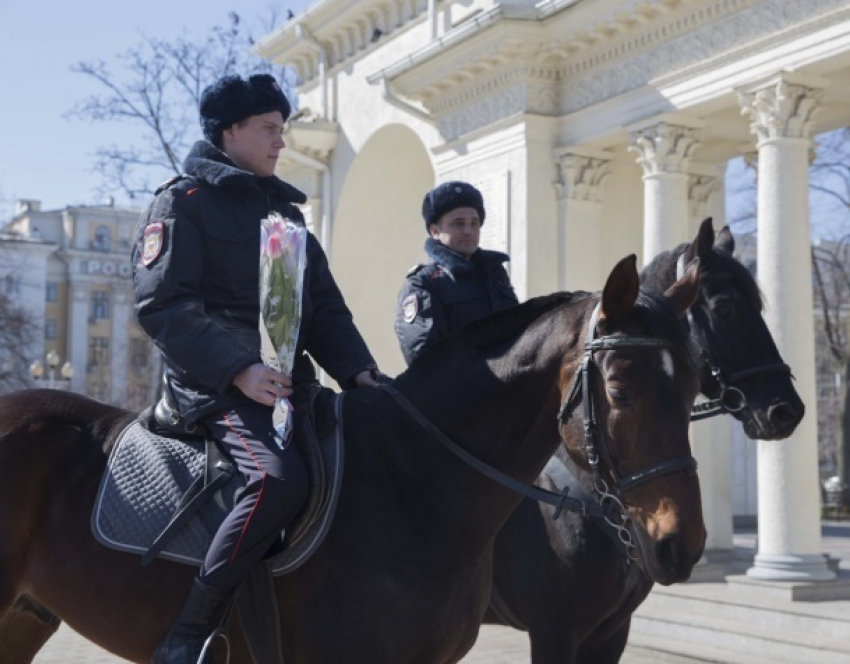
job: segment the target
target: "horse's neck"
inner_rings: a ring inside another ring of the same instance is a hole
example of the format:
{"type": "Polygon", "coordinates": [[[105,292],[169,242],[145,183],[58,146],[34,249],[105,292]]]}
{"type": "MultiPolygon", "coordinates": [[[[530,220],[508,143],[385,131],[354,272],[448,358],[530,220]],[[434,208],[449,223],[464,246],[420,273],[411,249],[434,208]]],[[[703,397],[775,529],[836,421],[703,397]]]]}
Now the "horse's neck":
{"type": "MultiPolygon", "coordinates": [[[[411,400],[451,438],[470,453],[509,476],[531,484],[557,447],[559,439],[556,417],[559,395],[555,389],[564,355],[571,350],[563,347],[570,335],[564,334],[542,337],[534,349],[524,345],[528,340],[519,339],[504,356],[488,361],[471,353],[458,356],[436,375],[420,377],[417,381],[402,384],[411,400]]],[[[405,481],[407,488],[421,493],[428,517],[446,531],[450,540],[465,548],[470,558],[481,554],[520,500],[519,495],[503,487],[459,460],[420,430],[415,432],[414,448],[407,450],[404,461],[409,475],[405,481]]]]}

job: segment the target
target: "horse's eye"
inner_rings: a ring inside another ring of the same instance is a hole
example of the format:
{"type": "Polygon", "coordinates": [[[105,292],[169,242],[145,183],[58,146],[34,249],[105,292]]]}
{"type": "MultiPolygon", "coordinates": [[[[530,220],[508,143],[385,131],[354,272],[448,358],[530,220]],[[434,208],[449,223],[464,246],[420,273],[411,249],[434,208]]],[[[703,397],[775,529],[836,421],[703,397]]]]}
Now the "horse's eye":
{"type": "Polygon", "coordinates": [[[608,394],[613,402],[617,405],[622,407],[627,406],[631,403],[632,399],[631,392],[626,388],[615,386],[609,386],[607,389],[608,394]]]}
{"type": "Polygon", "coordinates": [[[722,320],[729,320],[735,315],[735,306],[731,299],[721,299],[714,302],[712,308],[714,315],[722,320]]]}

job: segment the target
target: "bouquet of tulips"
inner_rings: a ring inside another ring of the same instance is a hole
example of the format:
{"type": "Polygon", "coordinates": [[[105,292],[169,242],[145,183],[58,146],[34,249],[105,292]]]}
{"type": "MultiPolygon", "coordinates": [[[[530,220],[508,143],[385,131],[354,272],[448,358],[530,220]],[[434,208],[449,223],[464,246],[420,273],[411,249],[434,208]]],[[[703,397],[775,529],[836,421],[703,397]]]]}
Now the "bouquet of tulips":
{"type": "MultiPolygon", "coordinates": [[[[261,326],[267,334],[273,348],[273,355],[267,358],[270,367],[289,376],[293,368],[301,320],[302,308],[303,276],[306,263],[307,230],[304,226],[284,218],[277,213],[273,213],[261,222],[260,286],[261,326]]],[[[284,448],[290,443],[292,432],[293,408],[288,399],[278,398],[275,405],[274,422],[279,444],[284,448]]]]}

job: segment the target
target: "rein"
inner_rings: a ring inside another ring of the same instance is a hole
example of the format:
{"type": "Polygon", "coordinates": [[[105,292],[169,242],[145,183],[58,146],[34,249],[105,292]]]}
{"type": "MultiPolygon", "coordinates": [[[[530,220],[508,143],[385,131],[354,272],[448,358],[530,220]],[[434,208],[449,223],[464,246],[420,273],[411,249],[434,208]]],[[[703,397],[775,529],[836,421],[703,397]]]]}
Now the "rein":
{"type": "Polygon", "coordinates": [[[691,456],[668,459],[651,465],[625,476],[620,475],[613,460],[604,432],[598,421],[599,409],[595,395],[593,374],[589,369],[595,364],[594,353],[608,350],[665,348],[670,346],[669,341],[647,337],[633,337],[595,336],[600,307],[598,302],[592,314],[585,344],[585,353],[580,367],[574,376],[557,415],[559,429],[566,422],[570,405],[577,396],[583,396],[583,423],[588,461],[593,473],[596,503],[568,496],[570,486],[557,493],[532,485],[528,485],[496,469],[477,458],[452,440],[391,384],[381,382],[377,388],[384,391],[425,431],[466,464],[503,486],[529,498],[555,507],[553,521],[565,510],[587,517],[601,518],[616,531],[618,540],[630,561],[637,560],[636,549],[630,528],[632,520],[621,500],[621,494],[651,480],[682,470],[695,475],[698,462],[691,456]],[[600,451],[614,481],[611,490],[600,472],[600,451]]]}
{"type": "MultiPolygon", "coordinates": [[[[769,373],[785,373],[792,375],[790,366],[784,363],[773,363],[747,368],[727,375],[717,362],[711,339],[697,322],[692,308],[687,311],[688,321],[692,334],[701,349],[701,354],[711,373],[721,389],[720,397],[695,404],[692,410],[691,421],[697,421],[727,413],[734,414],[748,407],[746,396],[740,388],[733,386],[737,382],[758,375],[769,373]]],[[[684,252],[677,261],[677,279],[681,278],[686,270],[684,252]]]]}

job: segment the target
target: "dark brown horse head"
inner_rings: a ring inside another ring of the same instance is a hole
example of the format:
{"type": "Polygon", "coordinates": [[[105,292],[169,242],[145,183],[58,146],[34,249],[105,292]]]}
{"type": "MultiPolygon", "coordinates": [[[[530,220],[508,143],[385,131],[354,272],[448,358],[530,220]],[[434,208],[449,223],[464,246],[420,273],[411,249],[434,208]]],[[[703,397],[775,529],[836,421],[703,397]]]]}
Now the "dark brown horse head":
{"type": "MultiPolygon", "coordinates": [[[[621,260],[611,273],[603,291],[597,318],[590,323],[597,348],[593,353],[581,406],[574,406],[562,432],[568,452],[577,465],[593,473],[595,492],[606,505],[623,505],[629,518],[624,526],[637,541],[638,558],[654,580],[665,585],[687,579],[703,551],[705,534],[695,463],[690,453],[688,432],[691,409],[700,386],[691,343],[680,320],[699,295],[698,259],[663,295],[640,288],[634,255],[621,260]],[[588,419],[595,434],[585,437],[588,419]]],[[[565,380],[562,389],[565,398],[569,398],[570,385],[565,380]]],[[[620,528],[619,535],[628,537],[620,528]]]]}
{"type": "Polygon", "coordinates": [[[700,374],[701,390],[708,398],[721,400],[726,410],[739,420],[750,438],[766,440],[783,439],[792,433],[804,415],[804,406],[792,383],[791,369],[785,365],[762,316],[762,300],[757,284],[748,270],[733,257],[735,242],[729,227],[723,227],[716,238],[710,218],[702,222],[696,239],[684,249],[680,263],[686,264],[693,258],[700,259],[700,290],[698,299],[691,311],[692,334],[702,348],[700,374]]]}

